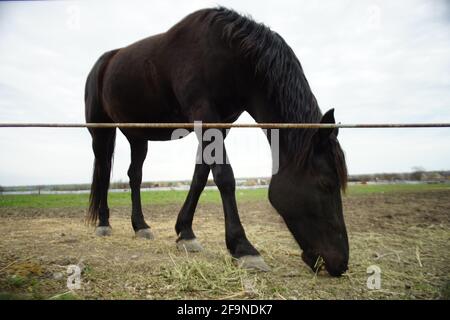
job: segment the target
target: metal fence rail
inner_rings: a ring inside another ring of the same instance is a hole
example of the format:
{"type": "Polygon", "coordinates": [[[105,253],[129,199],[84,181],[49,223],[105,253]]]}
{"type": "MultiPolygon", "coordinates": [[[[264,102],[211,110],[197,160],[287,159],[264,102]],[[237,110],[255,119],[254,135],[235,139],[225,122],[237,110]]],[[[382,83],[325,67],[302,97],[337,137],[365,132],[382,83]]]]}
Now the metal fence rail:
{"type": "Polygon", "coordinates": [[[146,128],[159,129],[165,128],[174,129],[182,128],[189,129],[193,129],[197,127],[206,128],[217,128],[221,129],[234,128],[251,128],[274,129],[302,129],[325,128],[441,128],[450,127],[450,123],[379,123],[357,124],[341,124],[305,123],[247,123],[243,124],[239,123],[203,123],[198,122],[194,123],[0,123],[0,128],[135,128],[142,129],[146,128]]]}

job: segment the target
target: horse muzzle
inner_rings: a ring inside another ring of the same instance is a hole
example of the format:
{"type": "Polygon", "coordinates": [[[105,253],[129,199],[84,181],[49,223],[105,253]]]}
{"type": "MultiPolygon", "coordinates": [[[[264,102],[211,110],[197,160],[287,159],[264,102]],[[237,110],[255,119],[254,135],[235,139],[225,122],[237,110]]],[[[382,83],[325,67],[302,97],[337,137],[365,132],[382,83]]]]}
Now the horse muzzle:
{"type": "Polygon", "coordinates": [[[330,275],[334,277],[339,277],[348,270],[348,256],[342,256],[334,254],[325,255],[321,255],[314,253],[304,251],[301,256],[303,261],[314,271],[312,272],[318,272],[323,266],[324,261],[325,268],[330,275]],[[321,264],[321,258],[322,257],[323,261],[321,264]]]}

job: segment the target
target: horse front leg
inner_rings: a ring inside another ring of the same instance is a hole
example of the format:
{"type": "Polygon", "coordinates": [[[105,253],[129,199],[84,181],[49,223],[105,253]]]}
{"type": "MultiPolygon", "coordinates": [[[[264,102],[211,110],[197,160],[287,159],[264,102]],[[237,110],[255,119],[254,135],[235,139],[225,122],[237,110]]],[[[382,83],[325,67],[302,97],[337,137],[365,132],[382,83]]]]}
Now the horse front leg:
{"type": "Polygon", "coordinates": [[[153,235],[148,225],[145,221],[142,210],[140,190],[142,179],[142,167],[146,157],[148,148],[148,140],[130,140],[131,154],[131,163],[128,171],[128,175],[130,179],[130,183],[132,204],[132,211],[131,220],[133,229],[137,238],[153,239],[153,235]]]}
{"type": "MultiPolygon", "coordinates": [[[[214,180],[220,192],[222,200],[225,218],[225,223],[226,245],[231,255],[236,258],[239,266],[249,269],[255,269],[263,271],[269,271],[270,267],[265,262],[258,252],[247,238],[243,227],[239,217],[235,194],[235,180],[231,164],[226,163],[222,164],[214,164],[210,166],[213,174],[214,180]]],[[[225,148],[224,146],[224,154],[226,160],[225,148]]]]}
{"type": "Polygon", "coordinates": [[[178,216],[175,229],[178,236],[177,241],[177,245],[178,249],[190,252],[196,252],[204,250],[197,240],[192,228],[192,223],[199,198],[207,182],[208,176],[210,171],[210,167],[207,164],[201,163],[196,165],[189,191],[186,199],[178,216]]]}

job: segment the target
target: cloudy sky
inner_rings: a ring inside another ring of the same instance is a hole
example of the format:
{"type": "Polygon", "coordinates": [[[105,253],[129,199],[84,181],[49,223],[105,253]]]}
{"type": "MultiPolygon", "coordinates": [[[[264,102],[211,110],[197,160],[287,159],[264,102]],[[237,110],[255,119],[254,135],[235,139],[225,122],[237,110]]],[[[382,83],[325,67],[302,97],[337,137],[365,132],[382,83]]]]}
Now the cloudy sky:
{"type": "MultiPolygon", "coordinates": [[[[240,1],[161,1],[25,1],[0,3],[0,122],[84,122],[83,90],[86,76],[95,61],[104,51],[124,46],[147,36],[164,31],[192,11],[220,4],[251,15],[259,22],[263,22],[281,35],[294,50],[302,63],[305,73],[323,111],[335,107],[337,120],[343,123],[392,122],[450,122],[450,9],[447,1],[311,1],[285,0],[267,1],[258,0],[240,1]]],[[[79,183],[90,182],[93,158],[88,131],[84,129],[0,129],[0,185],[79,183]]],[[[417,165],[429,170],[450,168],[450,129],[399,129],[381,130],[343,129],[340,133],[340,140],[346,153],[350,173],[407,172],[417,165]]],[[[144,169],[144,180],[163,180],[190,179],[194,165],[196,138],[192,135],[176,142],[150,142],[148,155],[144,169]]],[[[271,171],[270,151],[261,130],[233,129],[227,139],[226,145],[236,177],[269,176],[271,171]]],[[[113,181],[127,181],[126,173],[130,157],[128,143],[120,133],[117,141],[113,181]]],[[[237,121],[252,122],[251,117],[245,114],[237,121]]]]}

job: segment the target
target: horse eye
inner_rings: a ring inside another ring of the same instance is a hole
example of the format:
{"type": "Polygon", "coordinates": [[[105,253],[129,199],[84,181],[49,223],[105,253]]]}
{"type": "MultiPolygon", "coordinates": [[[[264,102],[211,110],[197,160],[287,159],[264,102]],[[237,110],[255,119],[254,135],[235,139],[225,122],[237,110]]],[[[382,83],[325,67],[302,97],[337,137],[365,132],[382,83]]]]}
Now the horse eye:
{"type": "Polygon", "coordinates": [[[333,190],[337,185],[337,183],[336,183],[329,178],[327,177],[325,178],[320,178],[319,181],[319,186],[325,191],[329,192],[333,190]]]}

